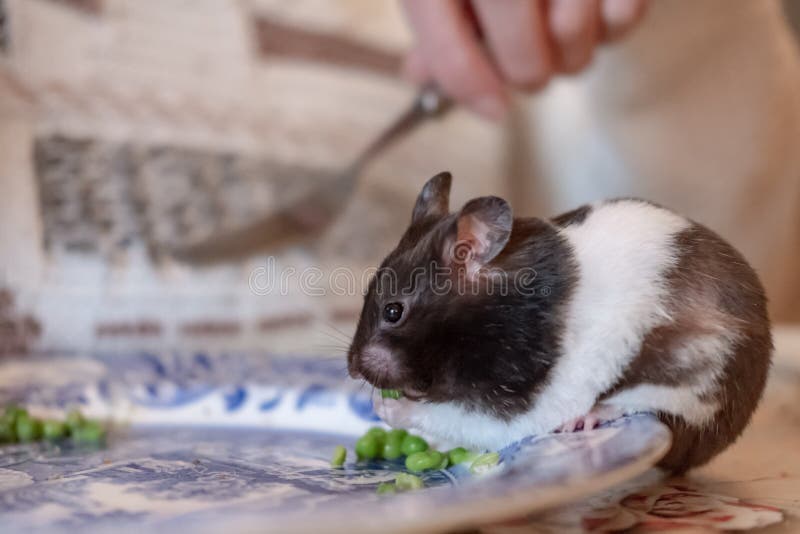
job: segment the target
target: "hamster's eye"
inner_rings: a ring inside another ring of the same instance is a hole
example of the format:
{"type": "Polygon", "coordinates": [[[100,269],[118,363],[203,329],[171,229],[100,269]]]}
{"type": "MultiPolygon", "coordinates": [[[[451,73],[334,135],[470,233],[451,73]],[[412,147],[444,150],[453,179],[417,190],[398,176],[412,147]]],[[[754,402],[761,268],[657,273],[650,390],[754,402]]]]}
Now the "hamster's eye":
{"type": "Polygon", "coordinates": [[[384,307],[383,314],[383,319],[390,323],[394,323],[398,322],[401,318],[403,313],[403,305],[398,302],[393,302],[388,304],[384,307]]]}

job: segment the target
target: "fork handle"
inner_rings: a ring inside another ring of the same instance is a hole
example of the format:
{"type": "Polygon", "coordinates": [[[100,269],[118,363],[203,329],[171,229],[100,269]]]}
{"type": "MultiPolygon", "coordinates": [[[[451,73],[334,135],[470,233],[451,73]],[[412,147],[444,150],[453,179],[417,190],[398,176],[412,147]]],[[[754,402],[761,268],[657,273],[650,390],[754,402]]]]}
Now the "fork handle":
{"type": "Polygon", "coordinates": [[[350,168],[352,172],[356,172],[385,148],[400,138],[413,131],[416,127],[427,119],[442,116],[448,112],[453,106],[453,101],[447,96],[433,83],[428,83],[420,88],[410,106],[402,113],[372,142],[367,147],[354,162],[350,168]]]}

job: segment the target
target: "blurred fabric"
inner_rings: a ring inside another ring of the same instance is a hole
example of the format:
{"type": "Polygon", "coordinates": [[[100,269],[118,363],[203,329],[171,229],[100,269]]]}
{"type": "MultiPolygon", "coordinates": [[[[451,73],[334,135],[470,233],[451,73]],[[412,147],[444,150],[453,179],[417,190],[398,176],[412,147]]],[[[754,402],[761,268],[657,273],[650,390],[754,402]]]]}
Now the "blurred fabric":
{"type": "Polygon", "coordinates": [[[410,38],[395,0],[162,0],[0,0],[0,323],[0,353],[26,350],[188,346],[255,347],[278,351],[327,352],[332,341],[341,348],[360,311],[362,275],[392,248],[408,222],[415,194],[428,177],[446,168],[454,173],[453,209],[477,195],[494,194],[509,198],[518,214],[548,216],[584,203],[612,196],[641,196],[678,210],[713,228],[740,248],[765,280],[776,320],[800,319],[800,153],[800,78],[796,47],[777,1],[722,0],[653,2],[645,22],[630,39],[602,51],[593,66],[581,76],[554,82],[540,95],[519,99],[516,111],[505,126],[492,125],[459,110],[405,139],[369,167],[345,214],[313,242],[200,265],[176,260],[171,250],[244,225],[289,202],[300,185],[332,179],[409,101],[415,90],[395,74],[410,38]],[[301,274],[322,272],[311,291],[301,274]],[[272,276],[270,288],[258,284],[272,276]]]}
{"type": "Polygon", "coordinates": [[[519,182],[534,212],[558,212],[602,197],[633,196],[653,200],[705,224],[736,246],[757,270],[767,288],[773,320],[800,321],[800,144],[800,55],[779,1],[677,1],[651,2],[647,17],[630,38],[601,52],[587,72],[574,79],[558,80],[523,109],[528,113],[516,120],[527,135],[526,152],[516,175],[530,177],[519,182]]]}

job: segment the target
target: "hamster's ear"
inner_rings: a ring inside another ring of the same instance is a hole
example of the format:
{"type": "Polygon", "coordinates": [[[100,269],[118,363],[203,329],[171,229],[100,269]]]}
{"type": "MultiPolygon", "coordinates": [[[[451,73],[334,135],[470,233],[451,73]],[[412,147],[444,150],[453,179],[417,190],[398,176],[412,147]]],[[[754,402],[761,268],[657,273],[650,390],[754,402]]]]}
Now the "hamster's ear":
{"type": "Polygon", "coordinates": [[[413,210],[412,219],[413,224],[428,216],[443,216],[449,214],[449,199],[452,177],[449,172],[441,172],[430,179],[423,187],[417,198],[415,206],[413,210]]]}
{"type": "Polygon", "coordinates": [[[468,273],[474,273],[497,256],[507,244],[511,233],[513,218],[511,207],[505,200],[492,196],[473,199],[462,208],[457,220],[457,233],[455,242],[450,253],[452,261],[464,264],[468,273]]]}

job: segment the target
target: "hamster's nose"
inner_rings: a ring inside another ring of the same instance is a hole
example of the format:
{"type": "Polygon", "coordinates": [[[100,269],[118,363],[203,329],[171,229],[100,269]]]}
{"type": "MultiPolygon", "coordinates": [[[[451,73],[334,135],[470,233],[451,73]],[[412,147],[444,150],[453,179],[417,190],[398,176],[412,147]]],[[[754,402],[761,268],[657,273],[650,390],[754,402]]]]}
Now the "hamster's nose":
{"type": "Polygon", "coordinates": [[[371,343],[364,348],[358,356],[358,358],[353,358],[354,366],[354,370],[361,375],[374,386],[379,387],[393,387],[400,376],[400,370],[396,359],[391,351],[386,347],[379,344],[371,343]]]}

